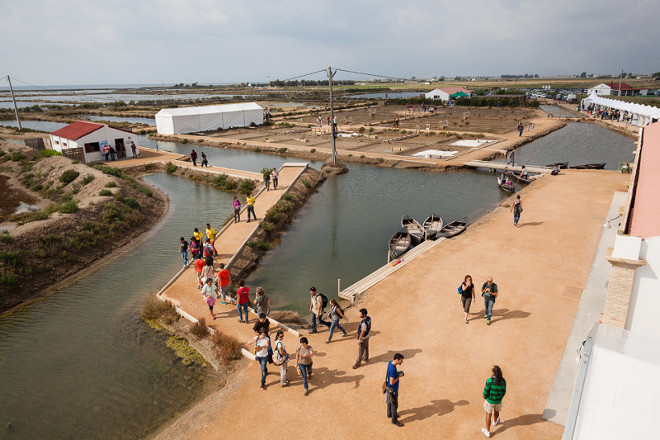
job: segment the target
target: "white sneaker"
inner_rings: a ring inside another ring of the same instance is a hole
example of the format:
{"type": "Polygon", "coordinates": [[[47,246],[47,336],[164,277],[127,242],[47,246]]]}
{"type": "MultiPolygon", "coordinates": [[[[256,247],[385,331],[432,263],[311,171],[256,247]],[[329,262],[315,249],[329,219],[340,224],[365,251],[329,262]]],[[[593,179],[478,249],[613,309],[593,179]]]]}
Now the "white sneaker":
{"type": "Polygon", "coordinates": [[[482,431],[484,435],[488,438],[490,438],[491,435],[489,431],[488,431],[484,428],[482,428],[482,431]]]}
{"type": "Polygon", "coordinates": [[[500,422],[500,418],[499,417],[493,422],[493,426],[497,426],[500,422]]]}

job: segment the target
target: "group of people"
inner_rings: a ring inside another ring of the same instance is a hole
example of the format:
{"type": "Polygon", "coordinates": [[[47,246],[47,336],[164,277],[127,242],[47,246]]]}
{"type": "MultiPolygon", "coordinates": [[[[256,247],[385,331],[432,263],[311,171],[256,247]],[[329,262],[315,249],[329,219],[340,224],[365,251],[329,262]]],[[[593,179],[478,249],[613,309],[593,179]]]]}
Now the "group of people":
{"type": "MultiPolygon", "coordinates": [[[[189,155],[190,159],[194,166],[197,166],[197,162],[198,156],[197,152],[193,149],[189,155]]],[[[200,162],[200,166],[202,167],[206,166],[208,169],[208,161],[207,157],[204,152],[201,152],[200,162]]]]}
{"type": "MultiPolygon", "coordinates": [[[[113,146],[107,143],[102,149],[105,161],[112,161],[124,159],[127,157],[126,147],[123,142],[113,146]]],[[[137,158],[137,148],[134,142],[131,142],[130,148],[131,148],[133,158],[137,158]]]]}
{"type": "MultiPolygon", "coordinates": [[[[471,276],[470,275],[466,275],[463,282],[459,285],[458,290],[463,308],[465,325],[469,323],[468,318],[471,304],[476,301],[476,289],[471,276]]],[[[491,325],[492,310],[498,294],[498,288],[492,277],[488,277],[486,281],[482,284],[481,291],[481,295],[484,299],[485,312],[484,316],[487,325],[491,325]]]]}
{"type": "Polygon", "coordinates": [[[269,191],[271,182],[272,180],[273,188],[275,191],[279,183],[279,174],[276,168],[268,169],[270,168],[264,168],[262,171],[263,180],[266,191],[269,191]]]}

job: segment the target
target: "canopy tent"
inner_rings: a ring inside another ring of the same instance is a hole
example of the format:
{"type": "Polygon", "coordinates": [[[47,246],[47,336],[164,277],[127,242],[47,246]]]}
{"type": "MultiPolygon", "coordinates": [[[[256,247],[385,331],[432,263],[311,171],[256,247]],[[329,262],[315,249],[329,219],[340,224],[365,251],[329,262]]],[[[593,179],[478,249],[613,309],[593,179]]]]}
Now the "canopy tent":
{"type": "Polygon", "coordinates": [[[660,108],[652,106],[602,97],[593,93],[582,100],[581,107],[584,111],[592,105],[605,107],[617,110],[621,112],[626,112],[634,116],[633,123],[637,125],[644,126],[656,121],[660,120],[660,108]]]}
{"type": "Polygon", "coordinates": [[[459,91],[455,93],[450,95],[450,97],[454,99],[462,97],[468,97],[470,96],[466,93],[462,91],[459,91]]]}
{"type": "Polygon", "coordinates": [[[255,103],[243,103],[220,105],[161,109],[155,116],[158,134],[177,134],[206,131],[263,124],[263,108],[255,103]]]}

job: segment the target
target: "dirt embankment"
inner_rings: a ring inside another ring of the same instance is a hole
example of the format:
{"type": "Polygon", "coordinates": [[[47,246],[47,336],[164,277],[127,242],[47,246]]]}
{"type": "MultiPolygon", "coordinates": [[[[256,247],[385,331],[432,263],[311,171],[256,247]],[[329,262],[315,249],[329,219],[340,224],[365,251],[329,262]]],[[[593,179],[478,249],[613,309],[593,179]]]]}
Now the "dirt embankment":
{"type": "Polygon", "coordinates": [[[167,211],[167,198],[145,184],[113,168],[107,167],[92,168],[63,157],[41,157],[38,151],[16,144],[0,142],[0,172],[9,178],[9,193],[25,193],[40,210],[21,214],[5,213],[16,226],[12,231],[0,233],[0,312],[44,294],[47,289],[128,243],[157,223],[167,211]]]}

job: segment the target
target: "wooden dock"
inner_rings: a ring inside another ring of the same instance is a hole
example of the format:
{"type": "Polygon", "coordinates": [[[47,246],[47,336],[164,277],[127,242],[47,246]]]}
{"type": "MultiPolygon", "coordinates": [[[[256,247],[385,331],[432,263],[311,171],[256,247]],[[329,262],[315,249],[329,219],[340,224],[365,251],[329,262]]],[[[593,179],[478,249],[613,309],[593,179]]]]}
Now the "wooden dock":
{"type": "MultiPolygon", "coordinates": [[[[522,165],[514,165],[503,163],[499,163],[488,161],[476,160],[472,160],[465,163],[465,166],[476,168],[486,168],[500,170],[508,169],[509,171],[522,172],[522,165]]],[[[549,173],[554,169],[546,166],[525,165],[526,171],[533,173],[543,173],[541,174],[549,173]]]]}

